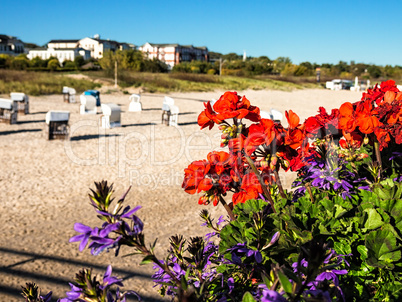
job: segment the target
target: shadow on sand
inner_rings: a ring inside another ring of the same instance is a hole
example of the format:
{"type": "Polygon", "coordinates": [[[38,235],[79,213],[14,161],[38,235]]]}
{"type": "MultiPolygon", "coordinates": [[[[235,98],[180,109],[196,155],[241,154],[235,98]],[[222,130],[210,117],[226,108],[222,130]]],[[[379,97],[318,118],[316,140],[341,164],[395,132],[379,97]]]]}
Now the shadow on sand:
{"type": "Polygon", "coordinates": [[[72,141],[78,141],[83,140],[98,139],[104,137],[110,137],[121,136],[118,134],[113,134],[101,135],[98,134],[94,135],[88,135],[74,136],[69,139],[72,141]]]}
{"type": "Polygon", "coordinates": [[[28,120],[26,121],[17,121],[17,124],[23,124],[38,123],[45,123],[45,120],[28,120]]]}
{"type": "MultiPolygon", "coordinates": [[[[0,258],[6,258],[10,255],[21,257],[21,261],[17,261],[11,264],[3,266],[0,266],[0,276],[2,275],[1,279],[8,275],[21,280],[21,284],[16,285],[15,287],[7,286],[0,284],[0,296],[5,295],[21,298],[21,286],[25,285],[26,282],[35,282],[40,287],[42,283],[47,283],[51,285],[61,285],[65,287],[66,291],[70,289],[68,282],[72,281],[73,277],[69,278],[65,277],[57,277],[41,272],[28,271],[20,268],[18,266],[37,260],[69,265],[77,266],[77,270],[70,273],[72,274],[76,273],[83,268],[93,268],[102,271],[106,270],[107,265],[102,265],[61,257],[22,251],[4,247],[0,247],[0,258]]],[[[147,274],[136,272],[134,270],[113,268],[113,273],[124,280],[127,280],[132,278],[147,279],[151,282],[151,276],[147,274]]],[[[164,301],[161,299],[156,299],[150,296],[141,295],[142,301],[151,302],[155,302],[164,301]]],[[[138,301],[132,296],[128,296],[128,301],[138,301]]],[[[63,298],[52,295],[52,301],[57,301],[58,298],[63,298]]]]}
{"type": "Polygon", "coordinates": [[[19,130],[2,131],[0,131],[0,136],[3,135],[7,135],[20,133],[27,132],[39,132],[43,130],[41,129],[21,129],[19,130]]]}

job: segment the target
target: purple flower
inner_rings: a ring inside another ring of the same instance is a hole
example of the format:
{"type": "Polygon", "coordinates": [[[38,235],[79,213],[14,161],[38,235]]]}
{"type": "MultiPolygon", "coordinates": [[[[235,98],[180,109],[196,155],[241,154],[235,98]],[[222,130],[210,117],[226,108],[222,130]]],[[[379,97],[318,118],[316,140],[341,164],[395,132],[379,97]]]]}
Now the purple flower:
{"type": "Polygon", "coordinates": [[[234,280],[231,276],[229,279],[228,277],[227,284],[229,288],[229,294],[233,291],[235,282],[234,281],[234,280]]]}
{"type": "Polygon", "coordinates": [[[100,285],[100,289],[104,290],[106,288],[114,284],[116,284],[120,286],[123,286],[122,282],[122,279],[119,279],[113,276],[111,276],[112,271],[112,267],[110,264],[107,268],[103,278],[103,285],[100,285]]]}
{"type": "Polygon", "coordinates": [[[40,296],[40,297],[43,301],[44,302],[51,302],[52,295],[52,291],[49,292],[49,293],[44,296],[40,296]]]}
{"type": "Polygon", "coordinates": [[[217,223],[215,223],[219,226],[221,226],[223,222],[224,224],[225,220],[223,215],[222,214],[218,219],[217,223]]]}
{"type": "Polygon", "coordinates": [[[266,285],[265,284],[261,284],[260,286],[259,284],[259,289],[262,290],[262,294],[260,300],[262,302],[286,302],[287,300],[281,295],[278,292],[268,289],[266,285]]]}
{"type": "MultiPolygon", "coordinates": [[[[92,250],[91,249],[91,254],[96,256],[106,249],[114,248],[114,247],[118,246],[119,240],[123,237],[121,236],[117,237],[116,239],[106,238],[98,236],[91,236],[92,241],[89,246],[92,250]]],[[[117,249],[116,254],[118,251],[117,249]]]]}
{"type": "Polygon", "coordinates": [[[80,297],[83,293],[82,289],[78,287],[71,283],[69,283],[70,287],[71,287],[71,291],[70,291],[66,293],[67,297],[60,300],[60,302],[71,302],[75,301],[75,300],[80,298],[80,297]]]}
{"type": "Polygon", "coordinates": [[[278,231],[276,232],[275,232],[273,236],[268,244],[269,245],[267,245],[262,249],[267,248],[271,246],[276,243],[280,236],[280,232],[278,231]]]}
{"type": "Polygon", "coordinates": [[[79,246],[79,251],[81,252],[84,250],[93,231],[93,229],[88,226],[85,225],[80,223],[75,223],[74,226],[74,230],[80,233],[84,233],[82,234],[71,237],[69,241],[70,242],[82,241],[81,242],[79,246]]]}
{"type": "Polygon", "coordinates": [[[324,272],[318,275],[316,279],[316,281],[320,281],[321,282],[325,280],[329,280],[330,281],[332,280],[335,285],[335,286],[339,286],[339,280],[337,276],[338,275],[342,275],[347,274],[347,270],[343,269],[344,270],[335,270],[324,272]]]}

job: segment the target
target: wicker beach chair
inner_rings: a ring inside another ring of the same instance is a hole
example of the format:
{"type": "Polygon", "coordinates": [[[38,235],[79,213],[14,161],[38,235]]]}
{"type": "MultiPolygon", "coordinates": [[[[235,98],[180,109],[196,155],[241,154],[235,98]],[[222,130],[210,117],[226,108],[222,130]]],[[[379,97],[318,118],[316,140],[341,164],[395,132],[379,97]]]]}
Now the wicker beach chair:
{"type": "Polygon", "coordinates": [[[69,139],[69,120],[70,112],[66,111],[50,111],[46,113],[46,118],[45,118],[47,126],[47,135],[46,135],[48,140],[58,139],[62,139],[66,140],[69,139]]]}
{"type": "Polygon", "coordinates": [[[29,97],[24,93],[17,92],[13,92],[11,93],[10,94],[11,100],[16,101],[17,103],[17,109],[16,109],[19,113],[28,114],[29,114],[29,97]]]}
{"type": "Polygon", "coordinates": [[[16,101],[11,100],[7,99],[0,99],[0,122],[10,124],[16,124],[17,122],[17,115],[18,111],[17,110],[18,106],[16,101]]]}

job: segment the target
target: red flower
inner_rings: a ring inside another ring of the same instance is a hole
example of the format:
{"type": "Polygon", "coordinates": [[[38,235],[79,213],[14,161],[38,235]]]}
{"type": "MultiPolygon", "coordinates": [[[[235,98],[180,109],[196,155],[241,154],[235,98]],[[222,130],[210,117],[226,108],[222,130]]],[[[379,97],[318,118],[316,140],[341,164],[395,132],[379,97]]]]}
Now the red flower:
{"type": "Polygon", "coordinates": [[[362,133],[369,134],[375,131],[373,130],[380,125],[378,118],[374,116],[372,111],[373,107],[371,103],[372,102],[366,101],[365,102],[361,102],[357,104],[356,111],[356,123],[362,133]]]}
{"type": "Polygon", "coordinates": [[[258,198],[260,193],[262,193],[262,189],[257,177],[254,173],[249,173],[244,176],[242,180],[241,188],[240,192],[234,194],[232,198],[233,204],[235,205],[238,203],[245,203],[247,200],[254,199],[258,198]]]}
{"type": "Polygon", "coordinates": [[[379,147],[380,151],[387,147],[391,139],[389,132],[389,129],[385,129],[380,127],[377,127],[374,132],[379,143],[379,147]]]}
{"type": "Polygon", "coordinates": [[[352,132],[356,128],[356,124],[354,112],[354,106],[349,102],[344,102],[346,103],[342,104],[339,110],[339,128],[347,132],[352,132]]]}
{"type": "Polygon", "coordinates": [[[306,134],[310,137],[314,137],[318,135],[319,137],[323,137],[329,134],[337,134],[338,132],[339,122],[338,124],[339,110],[334,108],[331,112],[331,116],[327,113],[324,107],[319,107],[319,114],[313,117],[309,117],[304,123],[306,134]]]}
{"type": "Polygon", "coordinates": [[[349,133],[350,132],[343,131],[343,133],[344,139],[341,139],[339,142],[340,146],[345,149],[352,148],[358,148],[360,147],[362,143],[364,138],[359,134],[357,132],[353,132],[349,133]]]}
{"type": "Polygon", "coordinates": [[[185,170],[185,174],[182,186],[186,192],[190,194],[194,194],[209,187],[209,189],[213,186],[209,179],[204,181],[205,176],[209,172],[210,168],[210,164],[205,160],[201,160],[199,161],[195,161],[190,164],[185,170]]]}
{"type": "Polygon", "coordinates": [[[235,118],[240,119],[245,118],[255,122],[259,121],[260,117],[259,112],[260,112],[259,108],[255,106],[251,106],[247,98],[243,96],[242,98],[236,94],[238,92],[225,92],[215,104],[214,103],[213,109],[218,113],[217,118],[224,120],[230,118],[235,118]]]}
{"type": "Polygon", "coordinates": [[[299,123],[300,119],[297,114],[296,114],[291,110],[288,111],[290,112],[285,111],[285,115],[288,121],[289,126],[287,131],[285,131],[284,144],[288,146],[293,149],[296,149],[301,146],[303,141],[305,137],[299,123]]]}
{"type": "Polygon", "coordinates": [[[268,146],[272,143],[276,136],[274,129],[274,121],[267,119],[262,119],[258,124],[254,124],[249,127],[249,131],[245,143],[246,154],[250,155],[253,151],[254,152],[257,147],[264,144],[268,146]]]}
{"type": "Polygon", "coordinates": [[[223,121],[217,117],[217,115],[212,109],[210,102],[206,102],[208,103],[204,103],[204,105],[206,109],[203,111],[201,113],[198,117],[198,125],[201,126],[201,130],[202,129],[206,127],[209,127],[211,130],[215,123],[218,124],[219,124],[223,121]]]}
{"type": "Polygon", "coordinates": [[[218,175],[222,174],[225,169],[225,166],[227,166],[229,162],[230,156],[230,154],[226,152],[222,151],[216,152],[215,150],[214,152],[210,152],[207,157],[208,161],[213,165],[215,171],[218,175]]]}

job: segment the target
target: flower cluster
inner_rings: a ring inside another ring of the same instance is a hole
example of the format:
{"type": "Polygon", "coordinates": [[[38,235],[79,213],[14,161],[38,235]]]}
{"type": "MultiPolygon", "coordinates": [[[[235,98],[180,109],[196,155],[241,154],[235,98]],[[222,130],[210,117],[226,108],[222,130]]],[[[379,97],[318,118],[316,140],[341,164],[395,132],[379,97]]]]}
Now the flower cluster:
{"type": "Polygon", "coordinates": [[[26,287],[22,287],[22,295],[26,300],[26,302],[50,302],[52,297],[52,293],[51,291],[43,297],[40,293],[40,290],[36,284],[34,283],[26,283],[26,287]]]}
{"type": "Polygon", "coordinates": [[[90,195],[90,201],[93,207],[95,208],[99,218],[104,222],[100,228],[97,227],[93,228],[80,223],[74,224],[74,230],[82,234],[71,237],[69,242],[75,242],[80,241],[79,250],[83,251],[90,240],[89,247],[93,255],[99,255],[102,251],[116,248],[116,256],[122,244],[130,244],[130,242],[136,242],[142,235],[143,223],[134,213],[142,207],[138,206],[133,209],[128,206],[123,208],[122,204],[129,190],[119,199],[113,211],[109,213],[109,207],[113,201],[111,195],[113,191],[113,185],[109,186],[104,181],[99,183],[95,183],[97,187],[97,191],[92,191],[93,195],[90,195]]]}
{"type": "Polygon", "coordinates": [[[368,184],[379,180],[378,176],[383,170],[380,152],[390,144],[402,144],[402,94],[396,86],[394,81],[389,80],[363,94],[362,100],[353,104],[346,101],[339,109],[333,109],[330,114],[321,106],[317,115],[308,118],[301,124],[298,115],[291,110],[285,112],[288,126],[284,128],[280,122],[261,118],[257,107],[251,105],[245,96],[241,97],[235,92],[226,92],[212,106],[211,102],[205,103],[205,110],[199,115],[198,122],[202,129],[207,127],[211,128],[217,123],[222,133],[221,147],[227,146],[230,151],[210,152],[206,160],[193,161],[186,169],[182,187],[189,194],[202,193],[198,203],[206,205],[212,202],[215,207],[219,203],[225,204],[224,198],[228,192],[233,192],[232,199],[233,205],[257,198],[262,195],[271,202],[267,188],[277,186],[281,195],[285,198],[278,174],[279,169],[297,171],[306,177],[300,183],[311,182],[313,186],[329,189],[329,185],[336,191],[342,190],[343,196],[350,196],[351,182],[356,173],[348,167],[347,162],[366,159],[369,154],[358,149],[365,145],[372,149],[376,156],[377,166],[373,169],[374,180],[369,180],[368,184]],[[338,167],[332,167],[326,163],[327,155],[336,149],[338,167]],[[254,122],[248,126],[243,122],[245,119],[254,122]],[[326,141],[327,147],[322,149],[323,144],[315,141],[326,141]]]}
{"type": "Polygon", "coordinates": [[[135,295],[139,301],[141,300],[137,293],[133,291],[121,292],[120,291],[118,286],[114,295],[111,289],[112,285],[117,285],[123,287],[122,280],[112,275],[112,268],[109,264],[103,277],[102,281],[98,281],[96,276],[92,278],[92,270],[85,269],[76,274],[75,283],[70,283],[71,290],[66,293],[67,297],[59,300],[59,302],[69,302],[92,301],[124,302],[126,302],[126,296],[131,295],[135,295]]]}

